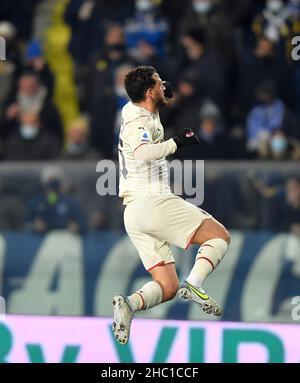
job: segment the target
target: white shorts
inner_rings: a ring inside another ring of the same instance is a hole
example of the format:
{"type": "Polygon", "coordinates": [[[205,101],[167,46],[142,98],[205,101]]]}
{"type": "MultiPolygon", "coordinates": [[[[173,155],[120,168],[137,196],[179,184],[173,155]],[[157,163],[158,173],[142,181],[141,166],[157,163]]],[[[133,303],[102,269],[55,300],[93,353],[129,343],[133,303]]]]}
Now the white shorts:
{"type": "Polygon", "coordinates": [[[174,258],[170,248],[170,243],[186,250],[190,243],[195,233],[204,220],[212,218],[210,214],[179,197],[171,194],[167,196],[159,196],[155,195],[138,197],[129,203],[126,207],[124,213],[124,222],[126,230],[130,238],[137,250],[145,268],[149,271],[156,266],[161,264],[174,263],[174,258]]]}

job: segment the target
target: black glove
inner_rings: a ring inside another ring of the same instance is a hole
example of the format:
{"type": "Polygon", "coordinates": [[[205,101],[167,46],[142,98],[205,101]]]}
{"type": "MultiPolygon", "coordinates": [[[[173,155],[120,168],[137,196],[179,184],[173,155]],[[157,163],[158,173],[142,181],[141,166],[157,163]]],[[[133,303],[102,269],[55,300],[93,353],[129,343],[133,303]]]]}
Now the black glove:
{"type": "Polygon", "coordinates": [[[167,81],[164,81],[162,82],[165,88],[164,93],[165,97],[168,98],[172,98],[173,96],[173,87],[171,83],[167,81]]]}
{"type": "Polygon", "coordinates": [[[191,129],[187,128],[177,136],[173,137],[174,140],[178,148],[186,146],[195,145],[199,143],[199,139],[197,136],[191,129]]]}

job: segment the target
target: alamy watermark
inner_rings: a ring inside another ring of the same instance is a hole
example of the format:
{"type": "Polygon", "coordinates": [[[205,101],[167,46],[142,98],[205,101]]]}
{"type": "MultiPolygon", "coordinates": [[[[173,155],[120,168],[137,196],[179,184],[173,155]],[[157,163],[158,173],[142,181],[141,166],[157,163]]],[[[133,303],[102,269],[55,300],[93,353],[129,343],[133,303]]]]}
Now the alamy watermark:
{"type": "Polygon", "coordinates": [[[291,52],[292,59],[295,61],[296,61],[300,60],[300,36],[294,36],[291,42],[294,47],[291,52]]]}
{"type": "Polygon", "coordinates": [[[96,190],[99,196],[109,195],[114,196],[119,194],[118,186],[119,172],[120,170],[121,179],[130,192],[145,193],[145,194],[158,191],[162,194],[167,191],[170,179],[171,188],[174,194],[180,196],[184,195],[185,199],[196,206],[200,206],[204,200],[204,160],[185,160],[181,161],[176,159],[171,161],[167,161],[167,170],[163,166],[159,168],[156,161],[152,161],[146,164],[142,161],[135,161],[130,165],[121,164],[119,169],[114,161],[110,160],[102,160],[98,162],[96,169],[97,173],[100,173],[96,185],[96,190]],[[142,169],[146,175],[143,179],[135,178],[135,174],[142,174],[142,169]]]}
{"type": "Polygon", "coordinates": [[[0,36],[0,61],[6,60],[6,41],[4,37],[0,36]]]}
{"type": "Polygon", "coordinates": [[[292,298],[291,303],[294,306],[291,312],[291,316],[294,321],[299,321],[300,319],[300,296],[296,296],[292,298]]]}

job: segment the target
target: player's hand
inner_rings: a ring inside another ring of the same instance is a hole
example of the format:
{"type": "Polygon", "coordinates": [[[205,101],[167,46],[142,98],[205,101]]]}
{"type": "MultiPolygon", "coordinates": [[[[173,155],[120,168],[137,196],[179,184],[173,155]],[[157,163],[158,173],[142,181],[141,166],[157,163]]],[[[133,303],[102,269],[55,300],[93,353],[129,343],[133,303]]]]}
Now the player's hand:
{"type": "Polygon", "coordinates": [[[186,128],[185,130],[178,135],[174,137],[173,138],[178,148],[186,146],[195,145],[199,143],[199,139],[192,129],[186,128]]]}
{"type": "Polygon", "coordinates": [[[173,96],[173,87],[171,83],[172,82],[164,81],[162,83],[164,86],[165,87],[164,94],[166,98],[171,99],[173,96]]]}

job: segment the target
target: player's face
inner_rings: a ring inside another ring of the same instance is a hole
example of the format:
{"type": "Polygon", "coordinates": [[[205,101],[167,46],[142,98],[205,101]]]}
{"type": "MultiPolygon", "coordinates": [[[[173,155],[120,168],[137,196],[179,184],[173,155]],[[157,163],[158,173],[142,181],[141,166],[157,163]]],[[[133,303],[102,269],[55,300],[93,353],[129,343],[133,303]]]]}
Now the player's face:
{"type": "Polygon", "coordinates": [[[154,78],[156,83],[152,90],[151,95],[152,93],[152,99],[156,107],[158,108],[162,107],[167,104],[167,101],[164,94],[165,87],[164,86],[161,79],[157,73],[154,73],[153,78],[154,78]]]}

